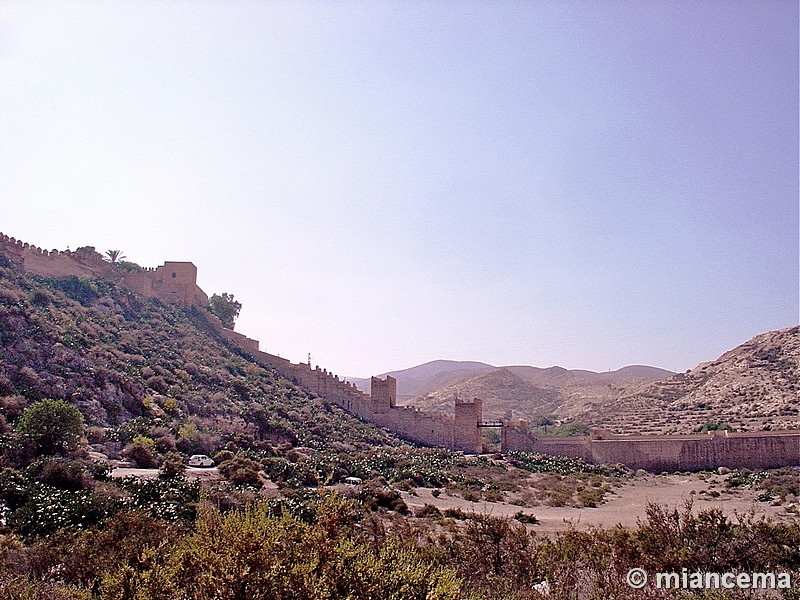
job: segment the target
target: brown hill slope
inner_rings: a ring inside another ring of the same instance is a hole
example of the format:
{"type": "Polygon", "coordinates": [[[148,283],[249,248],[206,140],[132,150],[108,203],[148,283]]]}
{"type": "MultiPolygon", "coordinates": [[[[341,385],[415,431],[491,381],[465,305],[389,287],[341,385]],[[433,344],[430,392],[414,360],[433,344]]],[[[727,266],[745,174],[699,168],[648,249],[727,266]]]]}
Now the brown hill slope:
{"type": "Polygon", "coordinates": [[[525,380],[508,368],[497,368],[470,378],[415,397],[408,403],[427,411],[453,412],[453,399],[457,397],[463,399],[481,398],[484,405],[483,416],[487,419],[512,418],[523,418],[531,414],[550,414],[560,404],[557,390],[537,386],[525,380]]]}
{"type": "Polygon", "coordinates": [[[580,420],[590,425],[605,427],[619,433],[687,433],[701,430],[705,425],[726,423],[737,430],[800,428],[800,333],[797,326],[760,335],[728,352],[715,361],[705,363],[686,373],[677,374],[651,367],[633,366],[607,373],[565,369],[560,367],[540,368],[525,366],[504,367],[472,376],[413,397],[408,403],[425,410],[452,412],[452,398],[482,398],[486,420],[511,417],[531,420],[543,415],[552,415],[564,420],[580,420]]]}
{"type": "Polygon", "coordinates": [[[796,428],[800,426],[800,329],[796,326],[759,335],[723,355],[715,361],[704,363],[688,372],[656,382],[626,389],[612,402],[590,415],[586,415],[588,419],[618,431],[631,432],[681,432],[698,430],[708,423],[727,423],[737,430],[750,430],[796,428]]]}
{"type": "MultiPolygon", "coordinates": [[[[397,381],[397,389],[398,397],[401,401],[467,380],[481,373],[495,369],[492,365],[480,362],[468,361],[436,360],[410,368],[388,372],[376,376],[382,378],[392,375],[397,381]]],[[[370,393],[371,378],[347,378],[365,393],[370,393]]]]}

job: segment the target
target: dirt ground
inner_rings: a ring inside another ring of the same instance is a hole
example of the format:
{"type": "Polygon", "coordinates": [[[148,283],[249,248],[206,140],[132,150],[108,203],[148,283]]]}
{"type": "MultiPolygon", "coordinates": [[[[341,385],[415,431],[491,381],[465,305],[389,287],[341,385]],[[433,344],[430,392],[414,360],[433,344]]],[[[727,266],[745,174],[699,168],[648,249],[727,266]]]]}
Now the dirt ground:
{"type": "Polygon", "coordinates": [[[763,516],[778,520],[799,520],[798,515],[787,512],[787,507],[756,501],[760,491],[749,489],[727,489],[723,482],[725,477],[715,475],[702,478],[700,474],[688,475],[653,475],[649,474],[632,478],[608,495],[608,501],[594,508],[554,507],[550,506],[522,507],[504,502],[471,502],[444,492],[437,498],[431,494],[432,489],[418,488],[412,492],[403,492],[403,499],[412,511],[430,503],[441,510],[453,508],[497,516],[511,516],[519,512],[535,515],[540,524],[533,526],[535,530],[544,533],[553,533],[573,527],[580,530],[595,527],[609,528],[619,524],[625,527],[636,527],[638,520],[645,520],[645,511],[647,503],[655,503],[682,510],[686,499],[693,499],[695,511],[713,508],[719,508],[731,518],[737,513],[741,514],[753,511],[757,517],[763,516]],[[718,498],[710,498],[700,492],[710,490],[721,492],[718,498]]]}
{"type": "MultiPolygon", "coordinates": [[[[646,517],[645,510],[648,503],[656,503],[672,508],[682,509],[687,499],[693,500],[695,511],[718,507],[732,519],[737,514],[754,513],[757,518],[763,516],[778,521],[800,520],[800,516],[787,510],[792,506],[777,506],[756,500],[761,490],[745,488],[726,488],[724,476],[695,474],[687,475],[657,475],[647,474],[633,477],[607,494],[608,500],[595,508],[560,507],[541,505],[533,507],[523,507],[505,502],[473,502],[443,492],[435,498],[430,488],[417,488],[410,492],[402,492],[402,496],[412,513],[426,504],[434,505],[442,511],[453,508],[501,517],[512,516],[519,512],[535,515],[539,523],[531,527],[544,534],[552,534],[572,528],[583,530],[593,527],[609,528],[618,525],[631,528],[646,517]],[[711,498],[702,492],[719,491],[719,497],[711,498]]],[[[158,477],[159,470],[152,469],[116,468],[111,473],[112,477],[134,476],[147,479],[158,477]]],[[[216,468],[188,468],[185,475],[190,479],[212,480],[221,478],[216,468]]]]}
{"type": "MultiPolygon", "coordinates": [[[[141,469],[126,467],[117,467],[110,474],[112,478],[123,478],[129,476],[133,476],[142,479],[154,479],[158,477],[159,473],[159,469],[141,469]]],[[[208,468],[190,468],[186,469],[185,474],[188,479],[193,479],[210,480],[219,479],[220,475],[216,467],[208,468]]]]}

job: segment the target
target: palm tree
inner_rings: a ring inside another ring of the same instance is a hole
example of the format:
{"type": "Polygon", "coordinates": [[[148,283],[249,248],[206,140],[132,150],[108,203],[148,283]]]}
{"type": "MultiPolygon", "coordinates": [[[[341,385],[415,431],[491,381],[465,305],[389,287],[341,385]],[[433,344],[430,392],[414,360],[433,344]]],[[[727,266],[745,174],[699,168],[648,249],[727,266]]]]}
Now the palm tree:
{"type": "Polygon", "coordinates": [[[108,259],[112,264],[116,264],[127,257],[123,255],[122,250],[107,250],[105,253],[108,259]]]}

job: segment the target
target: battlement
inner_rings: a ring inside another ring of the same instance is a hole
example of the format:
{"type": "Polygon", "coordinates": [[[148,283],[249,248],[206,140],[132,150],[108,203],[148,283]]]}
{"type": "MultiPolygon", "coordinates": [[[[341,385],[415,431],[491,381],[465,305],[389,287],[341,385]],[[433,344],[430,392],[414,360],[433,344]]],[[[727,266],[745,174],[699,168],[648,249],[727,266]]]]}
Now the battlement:
{"type": "Polygon", "coordinates": [[[720,467],[758,469],[775,468],[790,465],[800,465],[800,431],[740,432],[710,432],[706,434],[636,436],[617,435],[601,429],[592,429],[590,436],[560,437],[538,437],[531,434],[525,422],[505,423],[502,432],[502,451],[525,451],[578,458],[590,463],[622,464],[635,469],[641,468],[652,472],[713,469],[720,467]]]}
{"type": "Polygon", "coordinates": [[[88,252],[64,250],[46,250],[0,233],[0,246],[10,259],[20,264],[24,272],[37,276],[57,278],[75,276],[104,277],[120,283],[145,296],[180,305],[187,308],[194,306],[203,307],[208,306],[208,296],[196,285],[197,267],[190,262],[167,262],[158,268],[144,268],[140,271],[127,271],[107,261],[92,247],[88,247],[88,252]]]}
{"type": "Polygon", "coordinates": [[[99,276],[114,277],[114,267],[103,259],[100,255],[93,252],[86,252],[54,249],[49,251],[0,233],[0,246],[8,254],[9,258],[20,264],[25,272],[35,275],[48,277],[63,277],[72,275],[99,276]]]}
{"type": "MultiPolygon", "coordinates": [[[[314,370],[306,363],[294,364],[287,360],[260,350],[259,341],[225,328],[217,317],[205,310],[200,310],[208,323],[223,339],[248,353],[256,362],[359,417],[396,432],[400,436],[419,443],[475,453],[482,452],[480,427],[502,425],[502,451],[528,451],[579,458],[593,463],[622,463],[631,467],[658,471],[707,469],[721,466],[758,469],[800,464],[800,431],[751,433],[711,432],[707,435],[665,436],[620,436],[601,429],[593,429],[590,436],[563,438],[539,438],[531,434],[525,421],[482,423],[482,400],[455,400],[455,416],[421,411],[415,407],[397,406],[397,381],[394,377],[371,378],[371,395],[364,394],[354,385],[317,366],[314,370]]],[[[0,249],[27,273],[47,277],[87,276],[109,278],[143,295],[189,308],[207,308],[209,298],[197,285],[197,267],[191,262],[168,261],[158,267],[132,271],[123,270],[107,261],[95,252],[45,250],[0,233],[0,249]]]]}

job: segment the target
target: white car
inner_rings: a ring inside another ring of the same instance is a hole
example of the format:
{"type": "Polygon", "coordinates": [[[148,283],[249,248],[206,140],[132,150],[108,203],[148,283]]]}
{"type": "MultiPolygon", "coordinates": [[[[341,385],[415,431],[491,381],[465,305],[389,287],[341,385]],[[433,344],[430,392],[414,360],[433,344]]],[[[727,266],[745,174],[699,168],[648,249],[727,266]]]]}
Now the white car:
{"type": "Polygon", "coordinates": [[[215,465],[214,460],[206,455],[201,455],[192,455],[189,459],[187,464],[191,467],[211,467],[215,465]]]}

